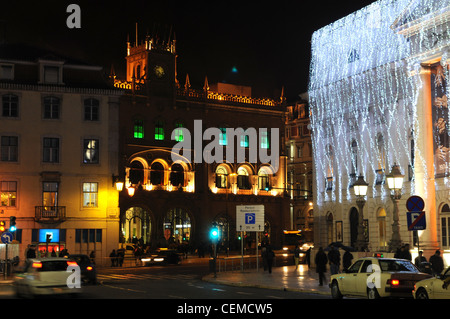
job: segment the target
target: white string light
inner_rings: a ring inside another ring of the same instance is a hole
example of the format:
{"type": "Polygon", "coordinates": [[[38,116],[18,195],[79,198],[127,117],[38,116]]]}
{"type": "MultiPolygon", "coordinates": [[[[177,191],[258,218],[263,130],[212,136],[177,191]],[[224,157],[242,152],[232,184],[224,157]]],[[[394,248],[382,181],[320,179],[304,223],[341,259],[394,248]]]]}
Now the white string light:
{"type": "MultiPolygon", "coordinates": [[[[449,43],[450,36],[447,14],[450,4],[450,0],[380,0],[315,32],[312,37],[312,48],[310,72],[309,95],[311,110],[313,149],[315,156],[317,202],[330,201],[342,202],[351,199],[350,182],[349,176],[353,173],[357,176],[361,174],[368,180],[370,176],[374,176],[383,160],[382,166],[387,174],[396,162],[412,166],[416,163],[426,167],[424,156],[417,146],[417,137],[419,133],[419,121],[416,108],[421,87],[420,62],[425,56],[442,55],[446,65],[447,53],[444,49],[449,43]],[[333,176],[333,186],[343,191],[336,192],[325,192],[325,183],[331,171],[333,176]],[[412,36],[404,35],[405,26],[422,25],[412,36]],[[351,143],[354,139],[357,144],[357,161],[352,161],[351,143]],[[413,159],[411,155],[411,138],[417,150],[413,159]],[[384,143],[378,148],[377,137],[380,133],[384,143]],[[332,145],[332,155],[325,154],[328,145],[332,145]]],[[[390,193],[383,188],[372,187],[375,196],[386,198],[390,193]]],[[[411,183],[410,193],[414,193],[415,183],[411,183]]],[[[423,179],[429,179],[425,171],[423,179]]],[[[402,167],[406,176],[406,167],[402,167]]],[[[372,178],[375,187],[376,178],[372,178]]]]}

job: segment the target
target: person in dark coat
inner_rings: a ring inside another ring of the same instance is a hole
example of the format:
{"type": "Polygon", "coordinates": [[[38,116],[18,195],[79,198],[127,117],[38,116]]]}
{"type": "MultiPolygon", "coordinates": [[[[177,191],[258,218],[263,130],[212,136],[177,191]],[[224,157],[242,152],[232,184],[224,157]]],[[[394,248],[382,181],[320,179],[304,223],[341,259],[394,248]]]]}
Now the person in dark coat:
{"type": "Polygon", "coordinates": [[[434,255],[429,258],[429,262],[431,263],[431,266],[433,273],[434,276],[441,274],[444,268],[444,265],[442,257],[440,256],[441,254],[439,249],[437,250],[436,250],[434,255]]]}
{"type": "Polygon", "coordinates": [[[266,248],[265,256],[267,263],[267,267],[269,274],[272,272],[272,266],[275,255],[270,245],[267,245],[266,248]]]}
{"type": "Polygon", "coordinates": [[[349,268],[351,266],[353,258],[353,256],[347,249],[343,256],[343,264],[344,270],[349,268]]]}
{"type": "Polygon", "coordinates": [[[326,266],[328,261],[327,255],[325,253],[322,247],[320,247],[318,252],[315,257],[316,271],[319,275],[319,286],[323,286],[323,282],[325,279],[326,266]]]}

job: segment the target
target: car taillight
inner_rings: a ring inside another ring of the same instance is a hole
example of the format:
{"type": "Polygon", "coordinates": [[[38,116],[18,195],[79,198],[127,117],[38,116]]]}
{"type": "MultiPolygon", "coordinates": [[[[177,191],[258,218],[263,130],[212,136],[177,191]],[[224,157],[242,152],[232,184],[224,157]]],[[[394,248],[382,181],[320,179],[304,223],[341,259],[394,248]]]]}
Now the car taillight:
{"type": "Polygon", "coordinates": [[[77,263],[74,261],[67,261],[67,265],[70,266],[77,266],[77,263]]]}
{"type": "Polygon", "coordinates": [[[92,271],[93,269],[93,267],[92,266],[88,266],[85,268],[89,271],[92,271]]]}
{"type": "Polygon", "coordinates": [[[391,286],[398,286],[400,283],[400,281],[396,279],[392,279],[391,282],[391,286]]]}
{"type": "Polygon", "coordinates": [[[42,263],[40,262],[33,262],[32,267],[35,268],[42,268],[42,263]]]}

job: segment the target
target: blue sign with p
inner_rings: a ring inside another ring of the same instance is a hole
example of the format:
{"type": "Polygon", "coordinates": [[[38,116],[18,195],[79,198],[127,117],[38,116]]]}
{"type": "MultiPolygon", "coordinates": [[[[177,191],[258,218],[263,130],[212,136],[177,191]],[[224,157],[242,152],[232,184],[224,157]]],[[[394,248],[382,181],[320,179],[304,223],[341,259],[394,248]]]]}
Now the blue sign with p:
{"type": "Polygon", "coordinates": [[[255,224],[256,220],[255,213],[245,213],[245,224],[255,224]]]}

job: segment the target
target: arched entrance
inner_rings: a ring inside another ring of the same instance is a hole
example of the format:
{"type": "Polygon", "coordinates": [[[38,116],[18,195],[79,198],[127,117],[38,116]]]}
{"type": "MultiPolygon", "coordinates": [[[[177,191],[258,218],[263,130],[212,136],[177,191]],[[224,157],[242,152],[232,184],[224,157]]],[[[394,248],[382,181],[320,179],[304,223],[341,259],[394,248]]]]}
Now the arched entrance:
{"type": "Polygon", "coordinates": [[[130,207],[122,216],[120,225],[121,233],[121,242],[138,243],[146,245],[150,244],[151,234],[151,220],[150,215],[147,211],[140,207],[130,207]]]}
{"type": "Polygon", "coordinates": [[[190,216],[186,210],[181,208],[171,208],[167,213],[164,219],[163,226],[163,231],[164,237],[168,246],[182,244],[188,244],[191,237],[191,232],[192,228],[190,216]]]}

